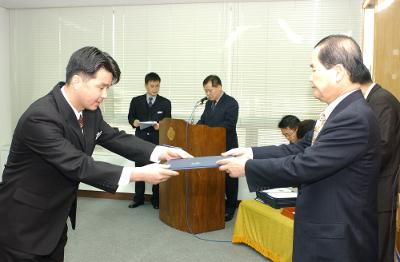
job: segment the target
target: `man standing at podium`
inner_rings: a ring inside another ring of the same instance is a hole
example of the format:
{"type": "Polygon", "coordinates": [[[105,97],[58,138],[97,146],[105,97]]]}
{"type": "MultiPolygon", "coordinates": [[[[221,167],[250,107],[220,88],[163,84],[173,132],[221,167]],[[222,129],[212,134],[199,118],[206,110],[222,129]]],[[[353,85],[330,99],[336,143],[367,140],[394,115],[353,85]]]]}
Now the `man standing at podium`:
{"type": "MultiPolygon", "coordinates": [[[[131,100],[128,117],[129,122],[132,127],[136,129],[134,134],[138,137],[157,145],[159,144],[159,121],[166,117],[171,118],[171,101],[159,95],[160,85],[161,80],[158,74],[152,72],[145,75],[145,82],[146,94],[135,97],[131,100]],[[139,124],[146,121],[155,121],[154,125],[142,129],[139,124]]],[[[132,202],[129,206],[129,208],[135,208],[144,204],[145,182],[139,181],[135,183],[135,194],[132,202]]],[[[151,202],[154,209],[159,209],[159,184],[153,184],[151,202]]],[[[149,163],[147,162],[139,162],[135,162],[135,166],[140,167],[149,163]]]]}
{"type": "MultiPolygon", "coordinates": [[[[208,100],[201,118],[198,122],[198,124],[204,124],[210,127],[224,127],[226,130],[226,148],[227,150],[238,147],[238,142],[236,130],[236,126],[238,118],[239,105],[235,99],[224,92],[222,88],[222,84],[220,78],[215,75],[210,75],[203,80],[203,87],[208,100]]],[[[225,221],[230,221],[233,217],[235,212],[238,194],[238,178],[233,178],[226,174],[225,185],[226,202],[225,207],[225,221]]]]}

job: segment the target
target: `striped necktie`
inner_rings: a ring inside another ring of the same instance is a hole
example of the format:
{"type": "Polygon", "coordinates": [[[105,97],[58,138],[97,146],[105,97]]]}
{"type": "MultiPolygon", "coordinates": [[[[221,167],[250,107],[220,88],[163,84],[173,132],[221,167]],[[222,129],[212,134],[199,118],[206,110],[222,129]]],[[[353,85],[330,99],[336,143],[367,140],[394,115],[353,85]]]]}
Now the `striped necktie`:
{"type": "Polygon", "coordinates": [[[149,108],[151,108],[153,104],[153,97],[149,97],[148,104],[149,108]]]}
{"type": "Polygon", "coordinates": [[[80,128],[83,129],[84,123],[82,114],[81,113],[78,120],[80,128]]]}
{"type": "Polygon", "coordinates": [[[312,146],[315,143],[316,139],[324,125],[326,121],[326,118],[324,113],[321,113],[319,119],[316,124],[314,128],[314,130],[312,140],[312,146]]]}

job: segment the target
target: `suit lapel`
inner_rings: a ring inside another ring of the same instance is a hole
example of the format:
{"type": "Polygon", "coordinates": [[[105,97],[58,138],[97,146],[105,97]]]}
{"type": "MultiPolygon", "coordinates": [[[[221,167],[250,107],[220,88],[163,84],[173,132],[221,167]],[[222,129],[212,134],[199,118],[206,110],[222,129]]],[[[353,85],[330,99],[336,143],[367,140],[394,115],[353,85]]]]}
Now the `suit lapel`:
{"type": "Polygon", "coordinates": [[[155,100],[152,106],[152,108],[156,108],[156,105],[157,107],[160,102],[160,97],[161,96],[157,95],[155,100]]]}
{"type": "Polygon", "coordinates": [[[81,113],[83,113],[84,123],[83,132],[84,136],[84,148],[85,152],[86,152],[92,148],[94,147],[95,139],[93,136],[93,135],[95,132],[94,127],[95,129],[95,122],[93,118],[93,114],[92,114],[86,110],[85,110],[81,113]]]}
{"type": "Polygon", "coordinates": [[[366,99],[367,102],[370,102],[371,97],[380,89],[380,86],[377,84],[375,84],[368,95],[366,99]]]}
{"type": "Polygon", "coordinates": [[[52,92],[56,103],[60,113],[63,117],[66,122],[66,126],[71,129],[76,136],[78,141],[79,141],[82,149],[84,150],[85,146],[84,136],[83,135],[82,130],[81,130],[77,119],[73,110],[65,99],[61,92],[61,88],[66,84],[62,82],[60,82],[54,87],[52,92]]]}
{"type": "Polygon", "coordinates": [[[339,113],[346,108],[355,101],[359,99],[361,99],[365,100],[360,90],[356,90],[358,91],[355,91],[342,100],[335,108],[330,115],[321,131],[327,126],[330,124],[331,120],[332,119],[339,113]]]}

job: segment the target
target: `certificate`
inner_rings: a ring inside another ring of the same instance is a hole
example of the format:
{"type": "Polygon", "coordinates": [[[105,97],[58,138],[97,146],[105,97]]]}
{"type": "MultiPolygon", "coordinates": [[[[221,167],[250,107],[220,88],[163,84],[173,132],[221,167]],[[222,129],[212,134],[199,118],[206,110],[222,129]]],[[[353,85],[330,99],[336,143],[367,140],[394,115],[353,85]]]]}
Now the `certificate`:
{"type": "Polygon", "coordinates": [[[175,170],[186,170],[192,169],[213,168],[218,168],[219,166],[216,162],[222,159],[228,158],[230,157],[216,156],[207,156],[205,157],[198,157],[181,159],[177,159],[169,160],[166,164],[170,165],[170,169],[175,170]]]}

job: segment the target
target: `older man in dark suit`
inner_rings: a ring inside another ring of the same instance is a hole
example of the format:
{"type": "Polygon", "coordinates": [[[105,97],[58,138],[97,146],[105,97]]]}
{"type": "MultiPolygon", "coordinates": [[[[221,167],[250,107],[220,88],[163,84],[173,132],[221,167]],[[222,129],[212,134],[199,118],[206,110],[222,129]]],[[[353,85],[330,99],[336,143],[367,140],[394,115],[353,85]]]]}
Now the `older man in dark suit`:
{"type": "Polygon", "coordinates": [[[298,195],[296,206],[293,258],[294,262],[305,261],[376,262],[378,258],[377,213],[377,181],[380,165],[380,136],[378,122],[359,89],[359,83],[361,76],[366,69],[363,63],[361,51],[358,45],[352,38],[342,35],[332,35],[321,40],[313,49],[311,63],[311,80],[314,97],[328,104],[327,108],[322,112],[313,132],[307,133],[305,137],[296,144],[287,145],[234,149],[224,154],[238,157],[219,161],[220,170],[228,172],[233,177],[246,176],[251,191],[257,191],[269,188],[301,185],[298,195]]]}
{"type": "Polygon", "coordinates": [[[378,180],[378,215],[379,257],[378,262],[392,262],[395,252],[396,212],[396,199],[398,183],[396,175],[399,171],[400,163],[400,156],[399,152],[400,144],[400,103],[391,93],[384,89],[379,85],[373,82],[369,71],[366,71],[361,83],[361,90],[368,103],[377,116],[381,134],[382,160],[380,172],[378,180]]]}
{"type": "MultiPolygon", "coordinates": [[[[227,150],[238,147],[238,140],[236,130],[236,126],[238,118],[239,105],[235,99],[224,92],[222,88],[222,83],[219,77],[215,75],[210,75],[203,80],[203,87],[207,96],[207,100],[205,108],[200,120],[199,119],[198,124],[204,124],[213,127],[224,127],[226,131],[226,148],[227,150]]],[[[226,175],[225,186],[226,201],[225,212],[225,221],[229,221],[233,218],[237,203],[238,193],[238,179],[226,175]]]]}
{"type": "Polygon", "coordinates": [[[125,185],[132,181],[145,181],[151,183],[159,183],[179,173],[169,170],[166,165],[153,164],[138,168],[124,167],[94,160],[91,156],[97,144],[130,160],[154,161],[190,156],[182,150],[160,147],[112,127],[104,121],[99,106],[107,96],[108,88],[119,81],[120,73],[118,65],[112,57],[94,47],[85,47],[76,51],[71,57],[67,66],[66,81],[58,83],[50,93],[36,101],[24,112],[16,126],[7,162],[3,174],[3,180],[0,186],[0,262],[17,261],[64,261],[64,247],[67,241],[67,226],[66,221],[69,215],[73,229],[75,225],[76,203],[79,183],[82,182],[112,193],[121,185],[125,185]]]}
{"type": "MultiPolygon", "coordinates": [[[[155,144],[159,145],[159,121],[166,117],[171,118],[171,101],[159,94],[161,79],[158,74],[152,72],[145,75],[145,84],[146,94],[132,98],[129,109],[128,120],[130,124],[135,130],[135,135],[138,137],[155,144]],[[144,128],[140,128],[140,122],[150,121],[155,122],[154,125],[144,128]]],[[[143,181],[135,182],[135,194],[132,203],[130,203],[129,208],[135,208],[144,204],[145,183],[143,181]]],[[[152,187],[152,191],[151,202],[154,209],[159,209],[159,185],[155,184],[152,187]]],[[[147,162],[136,161],[135,166],[139,167],[148,164],[147,162]]]]}

